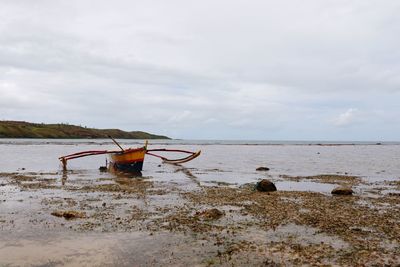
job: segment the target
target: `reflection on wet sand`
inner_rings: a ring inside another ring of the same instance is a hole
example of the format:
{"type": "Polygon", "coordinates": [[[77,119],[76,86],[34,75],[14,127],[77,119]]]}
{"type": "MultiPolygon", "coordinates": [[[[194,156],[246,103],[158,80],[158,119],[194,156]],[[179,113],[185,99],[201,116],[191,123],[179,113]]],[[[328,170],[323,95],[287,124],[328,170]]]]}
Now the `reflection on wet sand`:
{"type": "Polygon", "coordinates": [[[68,172],[67,170],[63,170],[62,172],[62,176],[61,181],[62,185],[64,186],[68,178],[68,172]]]}
{"type": "Polygon", "coordinates": [[[177,172],[181,172],[183,173],[197,185],[200,187],[201,187],[201,184],[197,176],[194,175],[189,168],[187,168],[182,165],[178,164],[174,164],[175,168],[175,173],[177,172]]]}
{"type": "MultiPolygon", "coordinates": [[[[120,178],[131,178],[129,179],[139,178],[143,177],[143,176],[142,172],[137,171],[135,172],[125,172],[112,169],[107,169],[107,172],[111,174],[111,177],[120,178]]],[[[61,184],[65,186],[69,175],[75,175],[76,173],[76,171],[63,169],[61,172],[61,184]]],[[[99,170],[100,172],[104,172],[105,171],[99,170]]]]}

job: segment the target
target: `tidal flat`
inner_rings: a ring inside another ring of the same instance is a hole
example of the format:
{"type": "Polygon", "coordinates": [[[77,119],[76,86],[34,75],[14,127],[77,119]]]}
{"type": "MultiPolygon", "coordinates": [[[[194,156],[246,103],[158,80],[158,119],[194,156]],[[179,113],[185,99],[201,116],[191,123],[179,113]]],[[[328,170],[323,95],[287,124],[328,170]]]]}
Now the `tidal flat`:
{"type": "MultiPolygon", "coordinates": [[[[296,159],[292,152],[280,165],[276,165],[277,157],[269,159],[270,150],[289,150],[293,152],[294,147],[262,147],[269,151],[251,166],[248,152],[261,149],[257,147],[241,146],[236,159],[233,146],[229,146],[231,161],[248,160],[248,172],[245,163],[237,170],[219,155],[210,156],[209,152],[221,152],[213,146],[202,148],[206,152],[201,160],[183,166],[164,164],[149,159],[142,177],[119,174],[103,173],[97,170],[98,159],[72,164],[70,170],[62,172],[53,157],[66,149],[77,149],[76,145],[57,145],[47,156],[55,167],[48,167],[48,162],[31,164],[28,158],[11,165],[1,165],[0,182],[0,266],[200,266],[291,266],[296,265],[323,266],[397,266],[400,262],[400,184],[395,167],[376,158],[365,166],[366,172],[375,174],[368,177],[357,172],[362,169],[355,160],[347,166],[340,160],[341,154],[336,156],[336,166],[342,167],[335,172],[323,170],[331,170],[332,166],[326,167],[322,155],[342,148],[334,147],[296,147],[301,154],[308,154],[318,167],[309,174],[297,171],[301,166],[290,166],[296,159]],[[255,188],[256,182],[264,178],[276,183],[278,191],[273,192],[258,192],[255,188]],[[350,196],[332,196],[329,191],[340,185],[352,187],[355,193],[350,196]],[[271,171],[261,172],[255,171],[258,166],[268,166],[271,171]]],[[[40,154],[40,144],[32,147],[10,145],[17,150],[28,150],[40,154]]],[[[356,153],[361,150],[375,152],[381,147],[351,147],[356,153]]],[[[392,156],[398,155],[397,147],[391,147],[392,156]]],[[[296,160],[300,165],[305,158],[296,160]]]]}
{"type": "MultiPolygon", "coordinates": [[[[244,186],[200,184],[190,187],[168,182],[156,182],[148,178],[135,178],[127,177],[78,179],[68,182],[68,173],[61,174],[61,183],[58,173],[29,174],[1,173],[0,216],[1,237],[0,246],[0,263],[6,266],[75,266],[80,265],[109,266],[198,265],[202,266],[219,265],[323,265],[394,265],[400,263],[400,196],[396,194],[374,194],[346,196],[333,196],[321,193],[293,191],[256,192],[252,183],[244,186]]],[[[332,182],[332,177],[327,176],[327,182],[332,182]]],[[[342,176],[334,176],[342,181],[342,176]]]]}

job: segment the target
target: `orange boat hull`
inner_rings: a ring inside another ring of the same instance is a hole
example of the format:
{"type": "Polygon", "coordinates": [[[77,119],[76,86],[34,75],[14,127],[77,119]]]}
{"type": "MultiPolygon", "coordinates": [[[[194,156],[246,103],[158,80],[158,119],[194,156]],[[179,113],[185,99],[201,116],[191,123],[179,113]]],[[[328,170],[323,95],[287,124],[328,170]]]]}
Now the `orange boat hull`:
{"type": "Polygon", "coordinates": [[[144,146],[143,148],[129,149],[119,152],[110,154],[111,160],[111,167],[116,170],[122,171],[133,172],[141,172],[143,167],[143,164],[146,152],[146,148],[144,146]]]}

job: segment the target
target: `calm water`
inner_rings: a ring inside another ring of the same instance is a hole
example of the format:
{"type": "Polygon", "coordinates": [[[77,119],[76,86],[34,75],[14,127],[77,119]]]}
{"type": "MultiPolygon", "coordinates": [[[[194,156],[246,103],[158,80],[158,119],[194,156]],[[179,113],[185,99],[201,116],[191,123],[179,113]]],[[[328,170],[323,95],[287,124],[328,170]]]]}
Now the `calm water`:
{"type": "MultiPolygon", "coordinates": [[[[164,164],[157,158],[146,156],[143,172],[143,176],[150,177],[156,180],[180,181],[187,180],[188,173],[200,182],[207,183],[212,181],[242,184],[255,181],[267,177],[279,181],[281,175],[347,174],[360,176],[368,182],[381,182],[385,180],[397,180],[400,176],[400,143],[393,142],[380,144],[364,142],[348,142],[342,143],[259,141],[215,141],[151,140],[148,148],[175,148],[195,151],[202,150],[201,156],[193,161],[183,164],[185,168],[164,164]],[[271,171],[264,173],[256,172],[255,169],[261,166],[269,167],[271,171]]],[[[58,160],[59,156],[86,150],[116,150],[116,146],[108,140],[60,140],[28,139],[0,139],[0,172],[58,172],[62,169],[58,160]]],[[[99,175],[98,167],[105,164],[106,157],[104,155],[90,157],[69,161],[68,170],[76,170],[83,176],[99,175]]],[[[121,144],[125,147],[135,147],[143,145],[144,140],[121,140],[121,144]]],[[[307,182],[297,186],[308,187],[307,182]]],[[[281,184],[282,188],[287,189],[288,184],[281,184]]]]}

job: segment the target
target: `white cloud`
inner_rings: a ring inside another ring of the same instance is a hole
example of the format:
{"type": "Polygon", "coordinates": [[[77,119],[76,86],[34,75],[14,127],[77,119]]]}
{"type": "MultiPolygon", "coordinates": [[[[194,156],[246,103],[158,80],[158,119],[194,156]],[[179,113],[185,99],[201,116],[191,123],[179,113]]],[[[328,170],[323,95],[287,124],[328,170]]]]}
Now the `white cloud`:
{"type": "Polygon", "coordinates": [[[335,138],[341,127],[329,128],[329,124],[336,126],[346,126],[362,121],[366,128],[352,133],[352,139],[361,138],[366,131],[374,132],[379,120],[366,120],[361,110],[384,110],[380,119],[394,123],[381,125],[381,134],[386,132],[388,137],[394,136],[393,125],[399,124],[400,112],[397,104],[400,100],[400,38],[398,34],[400,28],[399,5],[397,0],[380,1],[376,0],[327,1],[311,0],[301,1],[199,1],[138,1],[118,0],[113,2],[98,0],[93,8],[93,1],[17,1],[5,0],[0,2],[0,110],[1,118],[51,122],[61,121],[97,127],[119,127],[128,130],[147,130],[182,138],[270,138],[274,139],[325,138],[335,138]],[[349,107],[359,107],[336,115],[349,107]]]}
{"type": "Polygon", "coordinates": [[[345,112],[341,114],[336,118],[334,120],[334,124],[337,126],[348,126],[353,124],[357,120],[357,116],[358,110],[354,108],[350,108],[345,112]]]}
{"type": "Polygon", "coordinates": [[[0,96],[1,94],[0,103],[2,107],[4,107],[8,106],[9,107],[19,107],[23,106],[24,102],[27,102],[28,100],[27,96],[23,94],[21,94],[20,90],[15,83],[9,82],[0,82],[0,96]]]}

